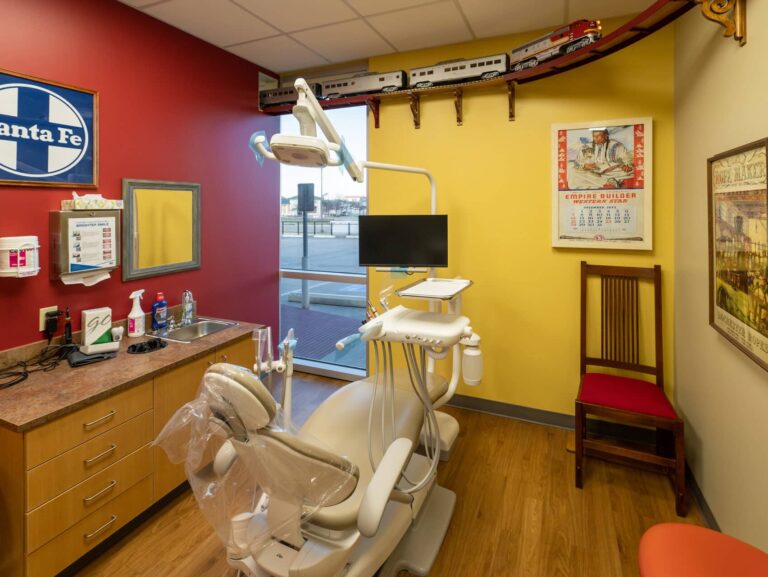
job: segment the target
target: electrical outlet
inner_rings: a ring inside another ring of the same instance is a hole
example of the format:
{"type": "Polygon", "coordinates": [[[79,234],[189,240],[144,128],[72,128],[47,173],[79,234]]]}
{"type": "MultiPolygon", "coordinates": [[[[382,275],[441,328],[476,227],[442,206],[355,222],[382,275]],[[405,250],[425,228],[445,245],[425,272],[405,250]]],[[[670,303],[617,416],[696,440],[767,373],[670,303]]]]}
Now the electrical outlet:
{"type": "Polygon", "coordinates": [[[39,308],[39,331],[42,332],[45,330],[45,317],[46,313],[51,312],[55,312],[58,310],[58,306],[48,306],[50,307],[39,308]]]}

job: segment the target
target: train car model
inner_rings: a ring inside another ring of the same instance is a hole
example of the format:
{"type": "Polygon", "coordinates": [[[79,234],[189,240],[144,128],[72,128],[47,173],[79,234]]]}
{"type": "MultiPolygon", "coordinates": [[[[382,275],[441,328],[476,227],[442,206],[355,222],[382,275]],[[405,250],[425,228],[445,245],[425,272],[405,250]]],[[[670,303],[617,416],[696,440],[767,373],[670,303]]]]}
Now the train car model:
{"type": "Polygon", "coordinates": [[[509,56],[505,53],[471,59],[464,59],[439,63],[430,67],[415,68],[410,71],[410,86],[414,88],[423,88],[442,84],[481,79],[489,79],[506,73],[509,68],[509,56]]]}
{"type": "Polygon", "coordinates": [[[373,73],[339,79],[332,79],[322,83],[322,94],[327,98],[335,98],[369,93],[382,92],[392,92],[406,88],[406,73],[401,70],[384,73],[373,73]]]}
{"type": "Polygon", "coordinates": [[[573,52],[595,42],[601,38],[601,26],[600,21],[581,19],[538,38],[515,49],[511,53],[510,63],[513,71],[518,71],[533,67],[546,60],[573,52]]]}
{"type": "MultiPolygon", "coordinates": [[[[291,103],[297,103],[298,95],[293,85],[264,90],[260,91],[260,104],[262,108],[266,106],[272,106],[291,103]]],[[[322,95],[320,83],[308,83],[316,97],[320,98],[322,95]]]]}

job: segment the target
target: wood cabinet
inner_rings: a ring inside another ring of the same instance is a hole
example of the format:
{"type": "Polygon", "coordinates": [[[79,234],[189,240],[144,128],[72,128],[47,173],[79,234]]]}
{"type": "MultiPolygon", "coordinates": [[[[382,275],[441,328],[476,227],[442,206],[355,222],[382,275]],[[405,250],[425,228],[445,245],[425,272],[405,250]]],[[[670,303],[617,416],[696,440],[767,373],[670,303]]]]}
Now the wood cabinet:
{"type": "MultiPolygon", "coordinates": [[[[195,398],[203,375],[208,366],[214,362],[215,356],[213,353],[155,377],[154,382],[154,437],[158,435],[175,412],[185,404],[195,398]]],[[[162,448],[154,446],[155,500],[159,499],[178,486],[186,480],[183,465],[171,463],[162,448]]]]}
{"type": "MultiPolygon", "coordinates": [[[[251,368],[254,362],[255,352],[253,341],[249,338],[219,348],[213,353],[163,374],[156,376],[154,380],[154,437],[158,435],[168,421],[183,405],[196,397],[202,376],[207,368],[215,362],[227,362],[251,368]]],[[[158,500],[187,480],[183,465],[171,463],[162,448],[154,447],[155,500],[158,500]]]]}
{"type": "Polygon", "coordinates": [[[216,362],[223,362],[238,365],[253,370],[253,366],[255,362],[255,348],[254,341],[250,339],[245,339],[220,348],[216,352],[216,362]]]}
{"type": "Polygon", "coordinates": [[[22,433],[0,427],[0,577],[53,577],[186,480],[183,466],[170,463],[163,450],[150,444],[178,409],[196,396],[203,373],[213,362],[230,362],[251,368],[254,361],[254,342],[249,338],[211,349],[202,356],[154,376],[101,400],[22,433]]]}

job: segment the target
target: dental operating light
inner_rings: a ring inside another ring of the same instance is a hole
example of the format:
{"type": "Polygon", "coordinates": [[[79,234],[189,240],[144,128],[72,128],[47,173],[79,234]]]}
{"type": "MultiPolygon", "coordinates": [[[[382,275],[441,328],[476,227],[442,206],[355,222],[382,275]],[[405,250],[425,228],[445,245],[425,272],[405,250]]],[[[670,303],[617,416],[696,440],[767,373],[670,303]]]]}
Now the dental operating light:
{"type": "Polygon", "coordinates": [[[251,148],[268,159],[295,166],[313,167],[320,168],[327,166],[343,166],[354,181],[360,183],[364,182],[364,169],[376,169],[399,172],[421,174],[429,179],[431,190],[431,214],[436,214],[436,189],[433,177],[429,171],[420,168],[367,161],[355,161],[309,86],[303,78],[298,78],[294,84],[299,97],[292,111],[299,123],[301,135],[274,134],[269,142],[269,147],[265,146],[266,138],[263,134],[254,134],[251,139],[251,148]],[[318,137],[317,127],[319,127],[325,139],[318,137]]]}

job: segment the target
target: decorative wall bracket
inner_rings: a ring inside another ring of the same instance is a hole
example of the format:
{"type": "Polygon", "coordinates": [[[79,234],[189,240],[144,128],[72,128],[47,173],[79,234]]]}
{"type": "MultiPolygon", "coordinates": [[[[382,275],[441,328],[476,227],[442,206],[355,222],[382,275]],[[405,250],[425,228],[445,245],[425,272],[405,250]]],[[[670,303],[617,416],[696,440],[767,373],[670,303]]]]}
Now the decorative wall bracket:
{"type": "Polygon", "coordinates": [[[409,95],[410,107],[413,119],[415,129],[420,129],[420,95],[417,93],[412,93],[409,95]]]}
{"type": "Polygon", "coordinates": [[[506,82],[507,86],[508,100],[508,117],[509,121],[515,121],[515,104],[516,88],[517,82],[511,80],[506,82]]]}
{"type": "Polygon", "coordinates": [[[372,113],[374,117],[374,122],[375,128],[379,128],[379,119],[380,103],[380,99],[373,98],[375,99],[366,100],[366,104],[372,113]]]}
{"type": "Polygon", "coordinates": [[[724,37],[733,37],[743,47],[746,43],[746,0],[694,0],[701,5],[702,13],[706,18],[722,25],[725,28],[724,37]]]}
{"type": "Polygon", "coordinates": [[[456,116],[457,126],[462,126],[463,122],[463,90],[460,88],[456,88],[454,91],[454,101],[456,112],[456,116]]]}

